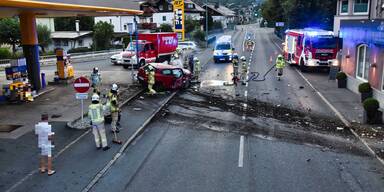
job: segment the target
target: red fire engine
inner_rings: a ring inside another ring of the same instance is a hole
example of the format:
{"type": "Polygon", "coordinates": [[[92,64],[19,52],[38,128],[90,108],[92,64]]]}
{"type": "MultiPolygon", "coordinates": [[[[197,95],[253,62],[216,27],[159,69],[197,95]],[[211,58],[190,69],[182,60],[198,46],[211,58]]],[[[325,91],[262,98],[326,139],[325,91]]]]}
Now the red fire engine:
{"type": "Polygon", "coordinates": [[[286,33],[285,42],[283,43],[284,49],[284,56],[287,62],[292,65],[299,65],[301,71],[305,71],[309,67],[324,67],[337,66],[338,62],[336,58],[338,50],[338,38],[334,36],[333,32],[317,29],[305,28],[307,29],[287,30],[286,33]]]}

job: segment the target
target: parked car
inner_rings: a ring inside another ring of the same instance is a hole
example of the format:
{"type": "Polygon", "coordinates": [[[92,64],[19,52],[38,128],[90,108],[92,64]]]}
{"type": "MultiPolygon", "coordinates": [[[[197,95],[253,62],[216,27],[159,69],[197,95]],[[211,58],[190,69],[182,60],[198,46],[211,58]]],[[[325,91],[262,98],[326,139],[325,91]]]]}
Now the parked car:
{"type": "Polygon", "coordinates": [[[155,84],[154,86],[155,90],[168,90],[184,88],[188,88],[190,85],[191,77],[191,73],[189,70],[182,68],[178,66],[174,66],[162,63],[149,63],[144,66],[140,67],[138,73],[138,79],[140,83],[144,86],[147,86],[147,76],[146,71],[150,69],[150,68],[154,68],[155,70],[155,84]]]}
{"type": "Polygon", "coordinates": [[[112,55],[110,58],[112,64],[117,65],[121,65],[123,63],[123,59],[122,54],[124,53],[117,53],[119,54],[112,55]]]}
{"type": "Polygon", "coordinates": [[[178,45],[177,49],[178,48],[182,50],[196,50],[197,48],[197,46],[195,42],[191,41],[185,41],[183,42],[179,42],[178,45]]]}

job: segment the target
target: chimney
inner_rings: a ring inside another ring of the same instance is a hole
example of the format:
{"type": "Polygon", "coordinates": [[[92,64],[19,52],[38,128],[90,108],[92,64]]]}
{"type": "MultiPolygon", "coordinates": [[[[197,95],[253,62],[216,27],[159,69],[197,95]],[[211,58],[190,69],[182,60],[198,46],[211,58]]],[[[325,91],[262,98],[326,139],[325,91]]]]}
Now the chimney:
{"type": "Polygon", "coordinates": [[[215,5],[215,9],[218,9],[220,7],[219,2],[216,2],[215,5]]]}
{"type": "Polygon", "coordinates": [[[76,27],[76,32],[80,32],[79,26],[79,22],[81,21],[77,20],[75,21],[76,27]]]}

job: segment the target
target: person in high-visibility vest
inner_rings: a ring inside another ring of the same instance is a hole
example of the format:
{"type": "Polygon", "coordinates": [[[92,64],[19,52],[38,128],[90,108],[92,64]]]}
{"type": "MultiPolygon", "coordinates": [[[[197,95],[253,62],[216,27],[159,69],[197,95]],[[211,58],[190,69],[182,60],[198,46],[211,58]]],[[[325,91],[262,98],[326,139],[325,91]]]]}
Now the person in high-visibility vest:
{"type": "Polygon", "coordinates": [[[153,95],[157,93],[153,88],[153,87],[155,83],[155,70],[154,68],[150,68],[147,70],[148,86],[148,93],[149,95],[153,95]]]}
{"type": "Polygon", "coordinates": [[[235,53],[234,52],[232,61],[233,67],[233,76],[232,80],[234,85],[237,86],[237,83],[239,79],[239,69],[238,71],[239,65],[239,58],[237,53],[235,53]]]}
{"type": "Polygon", "coordinates": [[[104,124],[104,117],[103,112],[105,108],[100,102],[100,98],[98,94],[93,94],[92,97],[92,103],[89,107],[88,115],[91,121],[93,136],[94,134],[94,138],[97,149],[102,149],[105,151],[109,149],[110,147],[108,146],[105,129],[104,124]]]}
{"type": "Polygon", "coordinates": [[[194,57],[194,75],[197,81],[199,78],[199,77],[201,70],[201,64],[198,58],[196,57],[194,57]]]}
{"type": "Polygon", "coordinates": [[[285,62],[284,57],[280,54],[279,54],[276,60],[276,63],[277,77],[280,82],[280,80],[283,74],[283,70],[285,66],[285,62]]]}
{"type": "Polygon", "coordinates": [[[113,84],[111,90],[108,95],[108,98],[110,110],[112,120],[111,125],[112,131],[115,132],[119,132],[119,130],[117,126],[119,121],[119,117],[120,111],[118,100],[118,86],[117,84],[113,84]]]}
{"type": "Polygon", "coordinates": [[[100,75],[99,70],[96,66],[94,69],[93,67],[93,71],[91,75],[91,84],[94,89],[94,92],[100,95],[100,90],[102,78],[101,77],[101,73],[100,75]]]}
{"type": "Polygon", "coordinates": [[[242,61],[242,69],[241,80],[243,85],[247,84],[246,83],[247,76],[248,66],[246,62],[246,60],[245,56],[243,56],[239,59],[242,61]]]}

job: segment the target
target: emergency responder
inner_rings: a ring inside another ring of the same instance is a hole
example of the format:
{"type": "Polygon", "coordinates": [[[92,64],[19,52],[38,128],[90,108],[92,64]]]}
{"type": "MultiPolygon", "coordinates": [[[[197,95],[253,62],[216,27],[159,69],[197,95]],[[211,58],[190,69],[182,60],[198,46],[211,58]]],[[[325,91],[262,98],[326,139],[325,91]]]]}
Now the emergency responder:
{"type": "Polygon", "coordinates": [[[111,119],[112,117],[111,127],[113,132],[118,132],[120,131],[118,127],[119,120],[120,114],[120,110],[118,100],[118,86],[117,84],[113,84],[110,91],[108,95],[108,106],[110,107],[111,119]]]}
{"type": "Polygon", "coordinates": [[[249,38],[247,42],[247,49],[248,51],[252,51],[254,42],[249,38]]]}
{"type": "Polygon", "coordinates": [[[233,67],[233,76],[232,80],[234,85],[237,86],[237,82],[239,81],[239,76],[238,72],[240,71],[238,71],[239,65],[239,58],[237,53],[234,53],[232,61],[233,67]]]}
{"type": "Polygon", "coordinates": [[[38,139],[38,146],[41,150],[40,167],[40,173],[45,173],[47,169],[48,171],[48,176],[53,175],[56,171],[52,169],[52,148],[54,147],[53,142],[53,137],[55,133],[53,132],[52,131],[52,127],[48,123],[48,114],[42,114],[41,117],[41,121],[43,121],[35,125],[35,134],[37,135],[38,139]],[[45,160],[47,160],[47,163],[45,163],[45,160]]]}
{"type": "Polygon", "coordinates": [[[192,53],[191,55],[189,55],[188,59],[188,63],[189,69],[192,75],[193,73],[194,75],[194,57],[192,53]]]}
{"type": "Polygon", "coordinates": [[[242,56],[240,59],[242,63],[241,66],[242,64],[242,69],[241,80],[243,85],[247,84],[246,83],[247,75],[248,65],[247,65],[245,56],[242,56]]]}
{"type": "Polygon", "coordinates": [[[103,112],[105,108],[100,102],[100,98],[98,94],[93,94],[92,97],[92,103],[89,107],[88,115],[89,115],[91,121],[92,129],[96,146],[98,150],[102,148],[105,151],[109,149],[106,136],[104,124],[104,117],[103,112]]]}
{"type": "Polygon", "coordinates": [[[100,97],[100,88],[102,79],[101,77],[101,73],[100,75],[99,70],[96,66],[94,69],[93,67],[93,71],[91,75],[91,84],[92,82],[91,86],[94,88],[94,92],[98,94],[100,97]]]}
{"type": "Polygon", "coordinates": [[[285,66],[285,62],[284,57],[280,54],[279,54],[276,60],[276,63],[277,77],[280,82],[280,80],[283,74],[283,70],[285,66]]]}
{"type": "Polygon", "coordinates": [[[155,83],[155,69],[151,67],[151,69],[150,67],[147,71],[148,87],[148,93],[149,95],[153,95],[157,93],[156,92],[153,88],[153,87],[155,83]]]}
{"type": "Polygon", "coordinates": [[[197,81],[199,78],[199,77],[201,70],[201,64],[198,58],[196,57],[194,57],[194,75],[197,81]]]}

